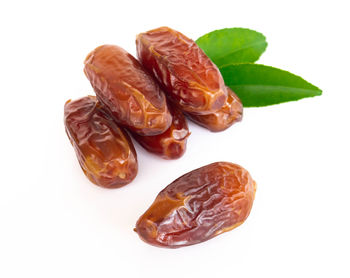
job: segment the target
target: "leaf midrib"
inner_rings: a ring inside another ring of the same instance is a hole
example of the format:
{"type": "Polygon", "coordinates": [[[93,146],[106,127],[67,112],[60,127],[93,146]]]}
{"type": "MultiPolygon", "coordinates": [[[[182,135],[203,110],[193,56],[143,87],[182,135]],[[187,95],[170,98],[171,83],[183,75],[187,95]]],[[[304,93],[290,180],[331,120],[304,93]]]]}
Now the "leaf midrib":
{"type": "Polygon", "coordinates": [[[287,89],[297,89],[301,91],[310,92],[317,92],[321,93],[321,90],[319,89],[308,89],[297,87],[287,86],[273,85],[255,84],[225,84],[229,86],[242,87],[248,86],[251,87],[263,87],[269,89],[267,88],[276,89],[282,89],[280,90],[287,89]]]}
{"type": "Polygon", "coordinates": [[[254,46],[266,43],[266,41],[264,40],[261,41],[248,44],[243,47],[241,47],[235,50],[230,52],[226,52],[226,54],[221,56],[215,57],[215,60],[221,59],[232,54],[236,52],[238,52],[244,49],[254,46]]]}

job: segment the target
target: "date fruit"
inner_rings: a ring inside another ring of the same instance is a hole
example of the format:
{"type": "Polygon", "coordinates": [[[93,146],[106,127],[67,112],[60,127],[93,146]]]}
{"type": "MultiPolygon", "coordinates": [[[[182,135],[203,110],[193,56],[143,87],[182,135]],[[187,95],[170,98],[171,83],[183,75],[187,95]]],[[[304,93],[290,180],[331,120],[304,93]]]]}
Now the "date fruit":
{"type": "Polygon", "coordinates": [[[250,213],[255,195],[256,185],[247,170],[238,165],[227,162],[216,162],[192,171],[182,176],[174,181],[159,193],[152,205],[137,221],[135,230],[143,241],[159,247],[177,248],[202,242],[212,238],[224,232],[229,231],[243,223],[250,213]]]}
{"type": "Polygon", "coordinates": [[[188,38],[181,33],[167,27],[162,27],[138,35],[136,41],[138,58],[146,69],[155,76],[165,89],[170,99],[181,107],[184,111],[199,114],[206,114],[214,112],[221,108],[224,104],[227,97],[227,93],[224,81],[217,67],[196,44],[194,41],[188,38]]]}
{"type": "Polygon", "coordinates": [[[169,111],[171,112],[172,118],[172,123],[168,130],[161,134],[153,136],[141,136],[135,133],[132,134],[135,140],[148,151],[159,155],[165,159],[176,159],[182,156],[186,149],[187,138],[190,134],[188,127],[186,118],[180,110],[173,106],[168,104],[169,111]]]}
{"type": "Polygon", "coordinates": [[[138,169],[137,156],[133,145],[128,135],[120,128],[117,125],[97,101],[95,96],[87,96],[74,101],[68,100],[64,107],[64,121],[67,134],[75,150],[79,162],[82,169],[91,182],[103,187],[112,188],[120,187],[129,183],[135,178],[138,169]]]}
{"type": "Polygon", "coordinates": [[[86,57],[84,71],[91,84],[95,91],[99,101],[104,104],[116,121],[120,124],[141,135],[156,135],[164,132],[169,128],[172,119],[167,107],[167,103],[164,93],[153,78],[134,57],[120,47],[113,45],[101,45],[94,50],[86,57]]]}
{"type": "Polygon", "coordinates": [[[243,105],[238,97],[231,89],[227,87],[228,95],[226,102],[223,107],[216,112],[209,114],[205,115],[201,115],[189,113],[186,113],[186,116],[194,122],[208,129],[213,132],[217,132],[222,131],[226,129],[236,122],[241,121],[243,112],[243,105]]]}

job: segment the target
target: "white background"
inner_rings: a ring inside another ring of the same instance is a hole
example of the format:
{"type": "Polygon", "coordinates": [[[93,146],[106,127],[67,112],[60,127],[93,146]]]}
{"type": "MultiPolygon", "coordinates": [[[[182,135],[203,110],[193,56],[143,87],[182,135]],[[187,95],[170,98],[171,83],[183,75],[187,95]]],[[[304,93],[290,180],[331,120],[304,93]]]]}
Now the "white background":
{"type": "Polygon", "coordinates": [[[1,135],[0,238],[0,277],[221,277],[350,277],[350,241],[349,122],[350,118],[349,17],[345,1],[160,1],[3,1],[0,5],[1,41],[0,45],[1,135]],[[192,124],[187,153],[177,161],[165,161],[146,152],[136,145],[139,161],[139,174],[131,184],[116,190],[103,189],[91,184],[83,174],[64,131],[63,120],[63,105],[67,99],[75,99],[94,92],[82,71],[84,57],[96,46],[107,43],[116,44],[135,54],[135,36],[139,33],[160,26],[169,26],[194,39],[212,30],[227,27],[246,27],[262,32],[267,38],[269,45],[259,62],[288,70],[303,77],[323,90],[323,96],[268,107],[244,109],[244,120],[223,133],[212,133],[192,124]],[[176,250],[156,248],[141,241],[133,230],[136,220],[146,210],[160,190],[180,175],[198,167],[220,160],[235,162],[245,167],[257,182],[256,199],[250,216],[242,226],[204,243],[176,250]]]}

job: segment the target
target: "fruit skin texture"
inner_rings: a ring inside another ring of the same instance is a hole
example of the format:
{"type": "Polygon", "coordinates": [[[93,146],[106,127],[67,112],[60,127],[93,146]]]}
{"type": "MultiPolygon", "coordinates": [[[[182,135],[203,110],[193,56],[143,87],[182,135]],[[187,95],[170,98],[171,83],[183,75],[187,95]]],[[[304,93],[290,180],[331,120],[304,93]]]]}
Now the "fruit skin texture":
{"type": "Polygon", "coordinates": [[[108,188],[115,188],[120,187],[129,183],[134,179],[138,171],[137,156],[133,145],[128,135],[120,128],[117,125],[101,106],[94,96],[87,96],[74,101],[68,100],[64,107],[64,121],[67,134],[74,148],[81,167],[85,174],[94,184],[108,188]]]}
{"type": "Polygon", "coordinates": [[[86,57],[84,71],[92,86],[93,87],[100,102],[104,104],[116,121],[120,124],[141,135],[156,135],[164,132],[169,128],[172,119],[167,107],[167,103],[164,93],[153,78],[134,57],[120,47],[113,45],[101,45],[94,50],[86,57]]]}
{"type": "Polygon", "coordinates": [[[176,248],[191,245],[205,241],[234,228],[243,223],[250,213],[255,195],[256,185],[247,170],[238,165],[227,162],[216,162],[192,171],[182,176],[174,181],[159,193],[152,205],[137,221],[135,230],[139,235],[141,239],[148,243],[159,247],[176,248]]]}
{"type": "Polygon", "coordinates": [[[228,128],[235,123],[242,120],[243,112],[243,105],[238,97],[231,89],[227,87],[228,97],[223,107],[217,111],[213,113],[205,115],[201,115],[186,113],[186,116],[194,122],[208,129],[213,132],[219,132],[224,130],[228,128]]]}
{"type": "Polygon", "coordinates": [[[136,141],[147,150],[160,156],[165,159],[176,159],[181,157],[184,153],[186,149],[187,139],[190,134],[188,127],[186,118],[181,111],[172,105],[168,104],[169,111],[171,112],[172,118],[172,123],[168,129],[168,130],[161,134],[153,136],[141,136],[135,133],[131,133],[136,141]]]}
{"type": "Polygon", "coordinates": [[[220,72],[216,66],[196,44],[196,43],[179,32],[166,27],[160,27],[160,28],[139,34],[136,39],[137,53],[139,59],[145,68],[154,75],[164,88],[171,100],[179,105],[184,111],[199,114],[206,114],[214,112],[221,108],[225,103],[227,96],[226,88],[220,72]]]}

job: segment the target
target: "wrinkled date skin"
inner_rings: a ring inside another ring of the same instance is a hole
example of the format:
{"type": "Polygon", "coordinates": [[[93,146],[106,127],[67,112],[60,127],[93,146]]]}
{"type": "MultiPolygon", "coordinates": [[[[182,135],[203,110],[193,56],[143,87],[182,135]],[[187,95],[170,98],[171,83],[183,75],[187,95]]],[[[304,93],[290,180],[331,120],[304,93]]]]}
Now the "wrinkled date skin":
{"type": "Polygon", "coordinates": [[[101,45],[94,50],[86,57],[84,71],[92,86],[93,87],[100,102],[104,104],[116,121],[120,124],[141,135],[156,135],[165,132],[169,127],[171,123],[171,116],[168,110],[165,95],[156,82],[143,68],[141,64],[131,55],[121,48],[114,45],[101,45]]]}
{"type": "Polygon", "coordinates": [[[75,150],[79,163],[85,174],[90,180],[97,185],[108,188],[115,188],[120,187],[129,183],[134,179],[138,171],[137,156],[133,145],[128,135],[123,131],[117,125],[97,101],[95,96],[88,96],[74,101],[67,101],[64,108],[64,121],[67,134],[75,150]]]}
{"type": "Polygon", "coordinates": [[[154,75],[164,88],[169,97],[181,107],[185,111],[200,114],[206,114],[214,112],[221,108],[225,103],[227,96],[226,88],[222,77],[217,67],[195,43],[195,42],[178,32],[167,27],[162,27],[138,35],[136,41],[138,57],[146,69],[154,75]]]}
{"type": "Polygon", "coordinates": [[[160,192],[151,206],[137,221],[135,230],[139,235],[141,239],[150,244],[160,247],[176,248],[190,245],[202,242],[212,238],[224,232],[229,231],[243,223],[250,213],[255,195],[256,185],[247,170],[236,164],[225,162],[216,162],[194,170],[184,175],[177,179],[160,192]]]}
{"type": "Polygon", "coordinates": [[[194,122],[208,129],[213,132],[219,132],[224,130],[228,128],[235,123],[242,120],[243,110],[243,105],[238,97],[231,89],[227,87],[228,95],[226,102],[223,107],[216,112],[209,114],[205,115],[201,115],[186,113],[186,116],[194,122]]]}
{"type": "Polygon", "coordinates": [[[180,110],[173,106],[168,104],[169,110],[172,115],[172,123],[166,132],[158,135],[152,136],[141,136],[134,133],[132,134],[136,141],[147,150],[160,156],[165,159],[176,159],[181,157],[184,153],[186,149],[187,138],[190,134],[187,123],[187,121],[183,114],[180,110]]]}

